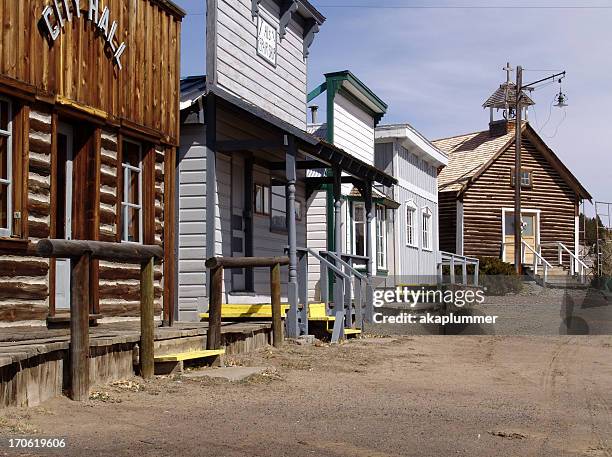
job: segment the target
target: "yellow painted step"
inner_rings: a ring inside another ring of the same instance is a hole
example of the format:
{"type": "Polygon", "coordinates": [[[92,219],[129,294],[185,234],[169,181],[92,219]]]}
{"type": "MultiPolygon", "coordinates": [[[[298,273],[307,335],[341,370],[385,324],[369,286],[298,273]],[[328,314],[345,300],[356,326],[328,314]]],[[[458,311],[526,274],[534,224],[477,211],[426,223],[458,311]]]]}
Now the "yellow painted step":
{"type": "Polygon", "coordinates": [[[326,322],[335,321],[335,316],[329,316],[326,314],[325,303],[315,303],[309,305],[309,321],[319,321],[326,322]]]}
{"type": "MultiPolygon", "coordinates": [[[[221,319],[242,318],[251,318],[272,319],[272,313],[271,304],[256,304],[252,305],[246,304],[223,304],[221,310],[221,319]]],[[[281,314],[284,315],[289,308],[289,304],[281,304],[281,314]]],[[[199,318],[206,320],[210,318],[209,313],[200,313],[199,318]]]]}
{"type": "MultiPolygon", "coordinates": [[[[345,328],[344,330],[343,328],[344,334],[345,336],[354,335],[358,335],[362,333],[362,330],[360,329],[349,329],[345,328]]],[[[328,328],[327,331],[329,334],[333,333],[333,328],[328,328]]]]}
{"type": "Polygon", "coordinates": [[[177,362],[202,358],[213,357],[225,354],[225,349],[219,349],[217,350],[209,350],[191,351],[180,353],[164,355],[156,356],[154,358],[155,362],[177,362]]]}
{"type": "MultiPolygon", "coordinates": [[[[222,304],[221,318],[226,319],[239,318],[272,319],[272,313],[271,304],[222,304]]],[[[326,315],[324,303],[315,303],[309,305],[309,320],[320,321],[334,321],[335,317],[326,315]]],[[[283,317],[290,308],[289,304],[281,304],[281,313],[283,317]]],[[[200,319],[208,320],[210,316],[209,312],[199,314],[200,319]]]]}

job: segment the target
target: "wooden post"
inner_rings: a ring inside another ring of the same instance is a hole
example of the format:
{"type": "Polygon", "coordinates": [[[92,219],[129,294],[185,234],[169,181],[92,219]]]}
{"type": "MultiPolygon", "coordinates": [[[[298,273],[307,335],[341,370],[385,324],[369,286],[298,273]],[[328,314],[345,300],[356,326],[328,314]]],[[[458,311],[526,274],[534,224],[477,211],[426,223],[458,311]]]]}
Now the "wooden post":
{"type": "Polygon", "coordinates": [[[207,335],[207,339],[206,348],[209,350],[221,348],[221,315],[222,299],[223,277],[223,266],[219,266],[212,269],[210,275],[211,281],[210,285],[209,312],[209,325],[207,335]]]}
{"type": "Polygon", "coordinates": [[[146,379],[153,377],[154,373],[154,261],[152,257],[149,261],[141,264],[141,283],[140,287],[141,293],[141,314],[140,318],[141,326],[140,353],[140,362],[141,376],[146,379]]]}
{"type": "Polygon", "coordinates": [[[89,346],[89,305],[90,301],[89,292],[89,280],[91,253],[87,253],[71,260],[71,292],[70,309],[71,313],[70,326],[70,351],[71,399],[77,401],[86,401],[89,396],[89,368],[88,364],[89,346]]]}
{"type": "Polygon", "coordinates": [[[280,264],[275,264],[270,270],[271,303],[272,313],[273,346],[278,348],[278,347],[282,346],[283,340],[282,330],[281,303],[281,285],[280,264]]]}

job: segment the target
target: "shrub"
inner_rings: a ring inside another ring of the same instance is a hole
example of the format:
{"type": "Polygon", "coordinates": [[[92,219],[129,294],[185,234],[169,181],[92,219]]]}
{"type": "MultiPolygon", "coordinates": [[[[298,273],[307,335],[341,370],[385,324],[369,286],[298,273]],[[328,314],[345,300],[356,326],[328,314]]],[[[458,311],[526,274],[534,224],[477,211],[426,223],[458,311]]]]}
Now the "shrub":
{"type": "Polygon", "coordinates": [[[504,295],[510,293],[517,293],[521,291],[522,287],[522,283],[521,279],[516,272],[513,265],[502,261],[501,259],[494,257],[480,257],[479,281],[481,286],[485,287],[488,295],[504,295]]]}

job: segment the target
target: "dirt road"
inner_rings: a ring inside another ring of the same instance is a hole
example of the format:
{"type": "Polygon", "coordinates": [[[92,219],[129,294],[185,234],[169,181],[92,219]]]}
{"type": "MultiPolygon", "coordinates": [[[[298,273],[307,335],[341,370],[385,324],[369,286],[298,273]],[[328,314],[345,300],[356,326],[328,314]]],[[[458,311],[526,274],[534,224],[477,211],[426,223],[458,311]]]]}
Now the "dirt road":
{"type": "Polygon", "coordinates": [[[266,373],[239,383],[164,378],[147,383],[137,380],[95,390],[94,400],[82,405],[60,398],[35,409],[0,410],[0,455],[20,454],[8,446],[8,437],[27,435],[35,437],[66,437],[66,448],[56,452],[45,450],[22,455],[110,456],[340,456],[371,457],[404,456],[592,456],[612,457],[612,337],[455,337],[423,336],[357,340],[338,346],[287,346],[281,351],[269,349],[231,362],[239,364],[271,367],[266,373]]]}

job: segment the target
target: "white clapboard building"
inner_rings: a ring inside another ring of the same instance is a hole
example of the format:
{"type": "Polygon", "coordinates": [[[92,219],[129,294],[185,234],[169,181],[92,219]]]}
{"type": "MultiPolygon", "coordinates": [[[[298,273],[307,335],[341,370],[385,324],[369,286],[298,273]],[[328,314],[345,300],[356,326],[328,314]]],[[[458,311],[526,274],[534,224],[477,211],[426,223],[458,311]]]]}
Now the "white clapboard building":
{"type": "MultiPolygon", "coordinates": [[[[178,195],[177,242],[178,312],[182,320],[196,320],[207,310],[209,295],[205,260],[214,257],[263,257],[288,256],[290,264],[282,269],[282,299],[290,305],[287,321],[288,336],[308,332],[307,267],[310,255],[307,251],[307,203],[314,187],[343,176],[369,184],[393,185],[393,178],[375,167],[371,158],[356,158],[346,151],[307,132],[307,67],[309,48],[325,19],[307,0],[209,0],[207,6],[207,76],[186,77],[181,84],[181,142],[177,178],[178,195]],[[323,170],[319,180],[310,174],[312,170],[323,170]]],[[[270,304],[269,272],[264,269],[245,268],[240,270],[226,270],[224,274],[223,305],[270,304]]]]}

